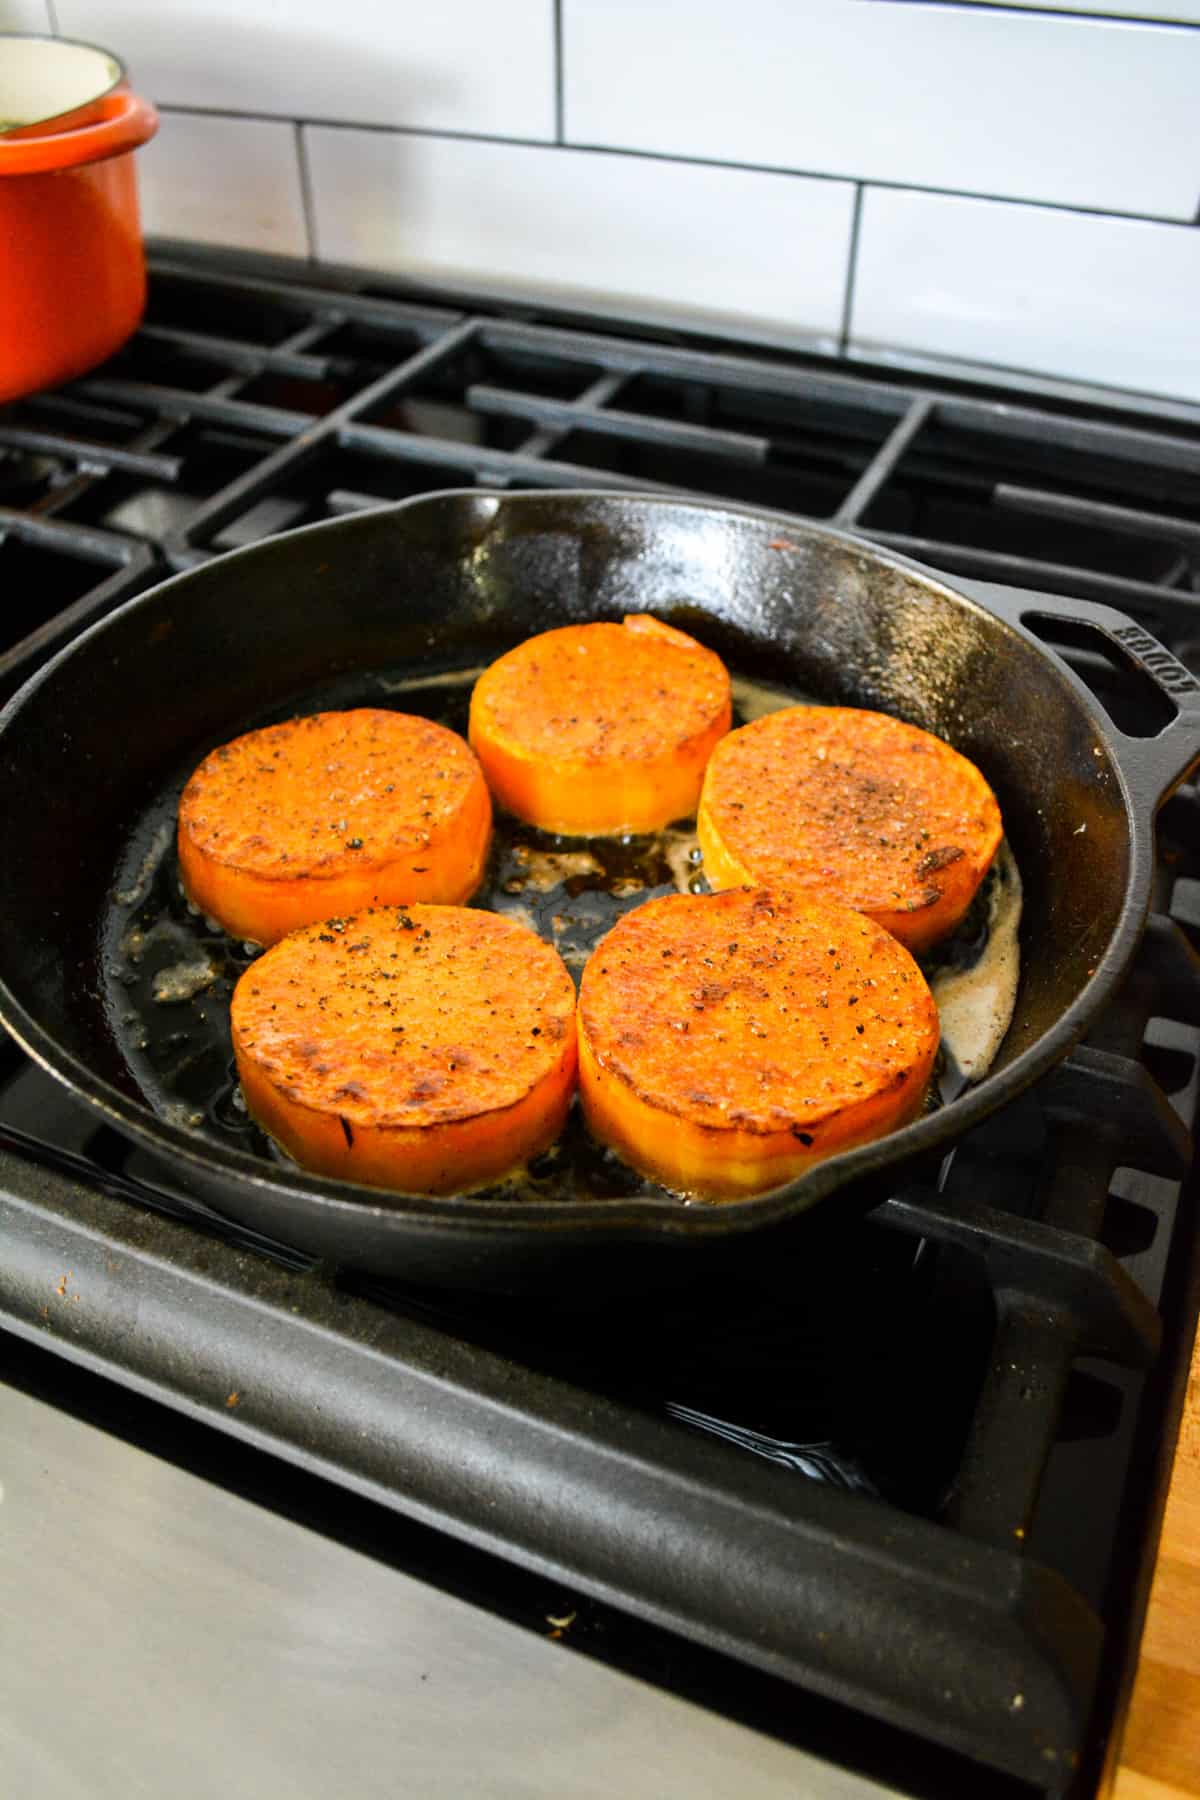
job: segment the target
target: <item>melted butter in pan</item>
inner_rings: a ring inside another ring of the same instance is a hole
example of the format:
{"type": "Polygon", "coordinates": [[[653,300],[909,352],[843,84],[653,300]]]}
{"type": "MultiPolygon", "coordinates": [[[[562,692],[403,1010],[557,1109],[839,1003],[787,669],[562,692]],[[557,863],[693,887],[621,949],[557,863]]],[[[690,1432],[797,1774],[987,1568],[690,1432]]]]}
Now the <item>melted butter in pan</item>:
{"type": "Polygon", "coordinates": [[[1005,839],[962,927],[934,959],[926,959],[925,973],[939,1011],[944,1049],[957,1068],[957,1089],[977,1082],[986,1074],[998,1052],[1014,1013],[1020,973],[1019,930],[1022,907],[1022,882],[1015,860],[1005,839]]]}
{"type": "Polygon", "coordinates": [[[791,690],[733,675],[731,685],[735,728],[789,707],[817,703],[796,690],[791,690]]]}

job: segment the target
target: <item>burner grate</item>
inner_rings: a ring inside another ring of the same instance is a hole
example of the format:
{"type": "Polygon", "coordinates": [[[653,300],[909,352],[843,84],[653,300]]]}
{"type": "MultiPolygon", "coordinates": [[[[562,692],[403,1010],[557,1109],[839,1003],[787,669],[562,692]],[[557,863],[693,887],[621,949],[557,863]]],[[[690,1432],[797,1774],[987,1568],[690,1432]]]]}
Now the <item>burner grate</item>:
{"type": "MultiPolygon", "coordinates": [[[[1143,419],[1102,402],[1050,396],[1036,409],[971,384],[850,372],[828,359],[755,355],[493,316],[272,278],[175,258],[155,262],[147,323],[103,373],[0,413],[0,530],[8,542],[36,546],[42,603],[36,620],[22,616],[0,673],[20,675],[86,621],[163,573],[150,544],[173,570],[280,529],[445,486],[613,487],[722,497],[836,523],[950,572],[1118,604],[1166,638],[1193,640],[1200,578],[1200,418],[1143,419]]],[[[14,561],[12,580],[36,585],[32,566],[14,561]]]]}

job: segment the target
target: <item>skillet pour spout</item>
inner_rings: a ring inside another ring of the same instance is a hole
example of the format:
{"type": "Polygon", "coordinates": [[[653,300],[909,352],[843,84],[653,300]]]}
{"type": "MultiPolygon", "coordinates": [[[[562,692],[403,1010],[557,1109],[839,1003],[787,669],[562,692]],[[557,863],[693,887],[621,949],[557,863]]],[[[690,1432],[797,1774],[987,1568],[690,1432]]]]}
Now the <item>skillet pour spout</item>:
{"type": "Polygon", "coordinates": [[[266,1237],[382,1274],[456,1285],[519,1288],[561,1280],[568,1265],[630,1287],[690,1268],[706,1251],[769,1232],[812,1242],[839,1217],[873,1205],[1069,1052],[1097,1016],[1127,967],[1144,925],[1152,875],[1154,811],[1200,755],[1200,692],[1194,679],[1139,626],[1104,607],[946,580],[844,533],[781,516],[654,495],[576,491],[491,494],[446,492],[296,530],[218,559],[159,585],[103,619],[34,676],[0,715],[0,818],[10,853],[0,866],[0,1019],[32,1055],[121,1133],[152,1151],[174,1179],[266,1237]],[[315,708],[336,692],[383,705],[403,680],[482,665],[536,631],[648,611],[695,634],[737,672],[823,701],[890,712],[946,739],[981,768],[997,795],[1024,884],[1020,985],[1011,1026],[988,1076],[952,1104],[884,1139],[823,1163],[791,1185],[726,1207],[688,1206],[657,1190],[514,1199],[485,1194],[440,1199],[379,1193],[317,1179],[154,1113],[132,1075],[106,996],[104,949],[113,919],[116,861],[157,796],[175,792],[206,751],[255,725],[315,708]],[[1039,635],[1048,615],[1094,635],[1151,683],[1166,723],[1154,738],[1127,737],[1039,635]]]}

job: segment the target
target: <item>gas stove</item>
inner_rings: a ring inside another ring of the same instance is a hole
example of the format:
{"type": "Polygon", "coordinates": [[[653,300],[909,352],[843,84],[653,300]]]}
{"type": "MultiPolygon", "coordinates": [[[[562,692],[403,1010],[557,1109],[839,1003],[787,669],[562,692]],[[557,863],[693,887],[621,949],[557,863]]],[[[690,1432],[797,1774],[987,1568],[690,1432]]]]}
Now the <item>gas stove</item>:
{"type": "MultiPolygon", "coordinates": [[[[11,1044],[0,1050],[0,1311],[8,1381],[385,1561],[396,1559],[396,1513],[411,1522],[403,1553],[422,1580],[811,1755],[921,1794],[1085,1794],[1095,1785],[1130,1674],[1200,1294],[1192,1131],[1200,1108],[1200,793],[1184,784],[1163,808],[1153,913],[1124,990],[1088,1040],[1031,1092],[958,1142],[933,1186],[907,1188],[807,1260],[735,1256],[716,1278],[630,1300],[573,1288],[530,1301],[389,1284],[320,1264],[235,1226],[76,1104],[11,1044]]],[[[102,613],[168,574],[283,529],[443,487],[608,487],[728,498],[838,525],[968,579],[1117,605],[1200,670],[1200,409],[1042,384],[1003,389],[961,373],[884,370],[515,310],[391,292],[365,278],[179,253],[154,262],[147,323],[114,363],[0,414],[0,576],[9,599],[0,659],[3,694],[102,613]]],[[[1152,731],[1137,673],[1059,618],[1053,640],[1122,729],[1152,731]]]]}

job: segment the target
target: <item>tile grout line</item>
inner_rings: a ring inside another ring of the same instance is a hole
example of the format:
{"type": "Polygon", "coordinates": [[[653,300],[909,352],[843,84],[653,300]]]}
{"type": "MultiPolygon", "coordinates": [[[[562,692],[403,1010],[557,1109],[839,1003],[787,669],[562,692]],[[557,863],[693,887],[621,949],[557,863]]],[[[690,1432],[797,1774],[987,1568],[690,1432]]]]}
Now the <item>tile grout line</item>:
{"type": "MultiPolygon", "coordinates": [[[[915,0],[916,4],[941,10],[982,12],[1014,12],[1033,17],[1131,25],[1173,30],[1195,31],[1198,21],[1177,19],[1134,12],[1128,13],[1097,12],[1084,5],[1065,7],[1027,4],[1025,0],[915,0]]],[[[893,4],[896,0],[877,0],[877,4],[893,4]]]]}
{"type": "Polygon", "coordinates": [[[288,115],[165,102],[156,102],[161,113],[339,131],[354,131],[380,136],[405,137],[534,149],[556,154],[623,157],[673,166],[708,168],[857,187],[871,187],[890,192],[919,194],[1123,221],[1141,222],[1187,230],[1195,230],[1198,218],[1106,208],[1101,206],[891,180],[873,175],[865,176],[597,144],[556,142],[551,139],[340,120],[327,117],[294,118],[288,115]]]}
{"type": "Polygon", "coordinates": [[[56,0],[45,0],[48,21],[51,33],[56,37],[61,35],[60,26],[58,21],[56,0]]]}
{"type": "Polygon", "coordinates": [[[847,354],[850,339],[859,247],[861,222],[865,184],[858,182],[856,186],[853,204],[848,252],[842,316],[838,347],[838,356],[844,358],[847,354]]]}
{"type": "Polygon", "coordinates": [[[316,212],[308,153],[303,124],[298,121],[294,123],[295,141],[302,205],[308,249],[308,261],[315,262],[319,257],[316,212]]]}
{"type": "Polygon", "coordinates": [[[559,147],[565,144],[564,49],[563,16],[562,12],[563,0],[554,0],[553,14],[555,106],[555,142],[559,147]]]}

